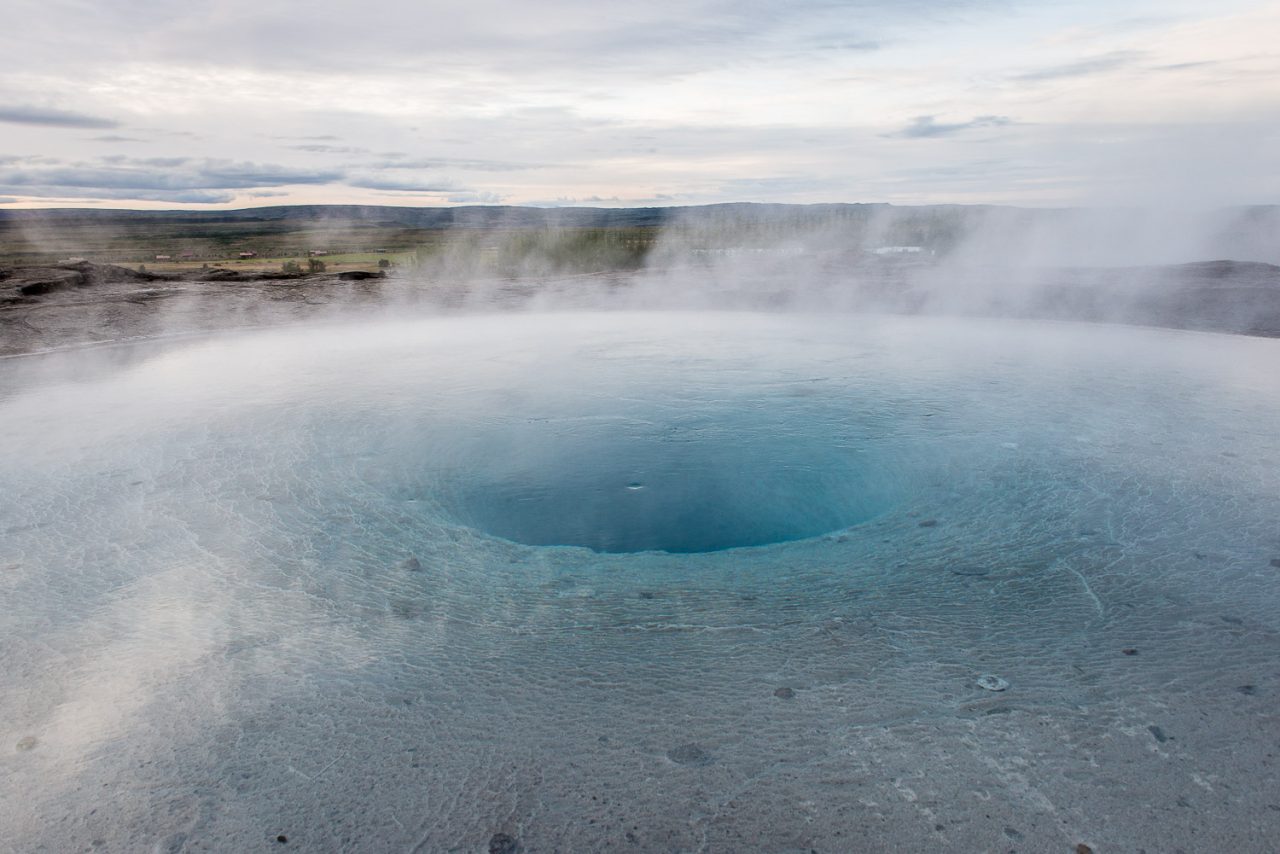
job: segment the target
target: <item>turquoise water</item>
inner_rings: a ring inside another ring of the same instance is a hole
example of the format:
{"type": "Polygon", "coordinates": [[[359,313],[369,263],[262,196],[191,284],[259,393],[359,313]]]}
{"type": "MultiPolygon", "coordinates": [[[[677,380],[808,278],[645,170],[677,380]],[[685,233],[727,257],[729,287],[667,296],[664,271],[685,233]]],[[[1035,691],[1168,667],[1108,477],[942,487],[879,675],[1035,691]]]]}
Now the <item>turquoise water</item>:
{"type": "Polygon", "coordinates": [[[1079,842],[1166,851],[1200,834],[1245,851],[1280,833],[1274,773],[1264,760],[1277,681],[1280,519],[1280,346],[1265,340],[1078,325],[710,314],[562,315],[408,321],[288,330],[130,349],[86,372],[84,359],[44,357],[0,362],[0,764],[0,820],[19,850],[249,850],[282,843],[310,850],[484,850],[494,833],[508,833],[528,850],[801,850],[1056,849],[1079,842]],[[1001,693],[977,685],[988,674],[1009,683],[1001,693]]]}

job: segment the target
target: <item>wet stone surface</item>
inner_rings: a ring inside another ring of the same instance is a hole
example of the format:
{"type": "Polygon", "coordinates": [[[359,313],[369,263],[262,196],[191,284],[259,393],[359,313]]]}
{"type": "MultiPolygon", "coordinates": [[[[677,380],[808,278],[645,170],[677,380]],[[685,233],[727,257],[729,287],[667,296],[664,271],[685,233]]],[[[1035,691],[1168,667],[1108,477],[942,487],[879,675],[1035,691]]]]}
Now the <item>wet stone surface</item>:
{"type": "Polygon", "coordinates": [[[707,765],[712,762],[712,755],[697,743],[687,743],[672,748],[667,751],[667,757],[673,762],[681,765],[700,766],[707,765]]]}
{"type": "Polygon", "coordinates": [[[488,854],[519,854],[520,850],[520,846],[517,840],[509,834],[503,833],[496,833],[490,839],[488,845],[488,854]]]}

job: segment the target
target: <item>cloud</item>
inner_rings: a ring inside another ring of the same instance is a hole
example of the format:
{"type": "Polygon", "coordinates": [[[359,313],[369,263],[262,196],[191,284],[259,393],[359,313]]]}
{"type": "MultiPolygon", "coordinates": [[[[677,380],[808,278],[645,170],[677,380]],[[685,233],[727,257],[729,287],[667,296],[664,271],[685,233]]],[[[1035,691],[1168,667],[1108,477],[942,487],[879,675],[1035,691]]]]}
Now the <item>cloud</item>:
{"type": "Polygon", "coordinates": [[[346,182],[348,186],[358,188],[399,192],[444,193],[465,191],[466,189],[446,180],[436,181],[398,180],[373,176],[352,178],[346,182]]]}
{"type": "Polygon", "coordinates": [[[77,112],[23,105],[0,106],[0,122],[51,127],[82,128],[113,128],[120,125],[117,121],[77,112]]]}
{"type": "Polygon", "coordinates": [[[71,202],[94,200],[127,202],[150,201],[178,204],[224,204],[236,200],[236,194],[231,192],[200,190],[166,191],[126,190],[115,190],[107,188],[76,188],[31,186],[19,188],[24,197],[71,202]]]}
{"type": "Polygon", "coordinates": [[[353,154],[364,154],[369,152],[367,148],[347,146],[337,146],[325,144],[318,144],[312,143],[286,146],[287,149],[293,150],[314,153],[353,154]]]}
{"type": "Polygon", "coordinates": [[[370,164],[370,168],[381,170],[396,169],[442,169],[449,168],[467,171],[502,172],[548,168],[549,164],[445,157],[418,159],[401,159],[404,155],[393,157],[389,153],[382,156],[392,158],[385,161],[370,164]]]}
{"type": "Polygon", "coordinates": [[[13,168],[0,168],[0,190],[10,194],[40,197],[68,197],[201,203],[228,202],[236,197],[232,191],[296,185],[312,185],[334,183],[344,178],[342,172],[305,170],[274,165],[211,159],[173,158],[134,158],[111,156],[92,163],[32,162],[13,168]]]}
{"type": "Polygon", "coordinates": [[[506,197],[500,194],[491,192],[477,192],[475,193],[465,193],[448,196],[447,201],[452,204],[476,204],[487,205],[500,204],[506,197]]]}
{"type": "Polygon", "coordinates": [[[1142,52],[1130,50],[1126,51],[1117,51],[1077,62],[1052,66],[1019,74],[1012,76],[1013,80],[1025,82],[1038,82],[1086,76],[1105,72],[1133,64],[1143,56],[1142,52]]]}
{"type": "Polygon", "coordinates": [[[10,197],[6,197],[0,196],[0,204],[16,204],[19,200],[15,198],[10,197]]]}
{"type": "Polygon", "coordinates": [[[92,141],[107,143],[138,143],[149,142],[147,140],[140,138],[117,135],[104,135],[88,138],[92,141]]]}
{"type": "Polygon", "coordinates": [[[933,115],[917,116],[906,127],[884,136],[895,138],[931,138],[947,136],[976,128],[1009,126],[1016,123],[1008,116],[991,115],[977,116],[967,122],[949,123],[939,123],[933,115]]]}

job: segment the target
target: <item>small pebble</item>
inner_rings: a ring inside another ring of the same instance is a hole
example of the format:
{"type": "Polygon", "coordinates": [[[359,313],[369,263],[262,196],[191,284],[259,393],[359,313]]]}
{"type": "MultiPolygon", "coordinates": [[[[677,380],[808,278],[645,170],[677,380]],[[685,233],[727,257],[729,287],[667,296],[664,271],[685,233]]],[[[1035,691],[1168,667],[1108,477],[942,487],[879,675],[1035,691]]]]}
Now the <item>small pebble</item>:
{"type": "Polygon", "coordinates": [[[287,835],[281,834],[276,837],[276,842],[279,843],[284,844],[288,842],[287,835]]]}
{"type": "Polygon", "coordinates": [[[935,519],[927,519],[918,523],[918,526],[924,528],[929,528],[934,527],[938,525],[938,521],[935,519]]]}
{"type": "Polygon", "coordinates": [[[1133,656],[1138,654],[1138,649],[1134,648],[1126,648],[1122,650],[1123,654],[1127,656],[1133,656]]]}
{"type": "Polygon", "coordinates": [[[1005,690],[1009,687],[1009,683],[1001,677],[989,674],[986,674],[979,677],[976,681],[976,685],[985,690],[996,692],[1000,692],[1005,690]]]}
{"type": "Polygon", "coordinates": [[[1093,854],[1093,849],[1089,845],[1082,843],[1078,843],[1075,849],[1076,854],[1093,854]]]}
{"type": "Polygon", "coordinates": [[[15,745],[17,750],[23,752],[32,750],[38,745],[38,740],[32,736],[27,736],[20,739],[15,745]]]}
{"type": "Polygon", "coordinates": [[[496,833],[491,838],[489,842],[488,849],[489,854],[516,854],[519,850],[519,845],[516,839],[508,834],[502,833],[496,833]]]}
{"type": "Polygon", "coordinates": [[[670,749],[667,753],[667,757],[672,761],[678,764],[691,765],[702,765],[709,764],[711,760],[710,754],[697,743],[688,743],[670,749]]]}
{"type": "Polygon", "coordinates": [[[789,687],[779,687],[774,692],[775,697],[783,699],[790,699],[794,698],[795,694],[794,690],[789,687]]]}

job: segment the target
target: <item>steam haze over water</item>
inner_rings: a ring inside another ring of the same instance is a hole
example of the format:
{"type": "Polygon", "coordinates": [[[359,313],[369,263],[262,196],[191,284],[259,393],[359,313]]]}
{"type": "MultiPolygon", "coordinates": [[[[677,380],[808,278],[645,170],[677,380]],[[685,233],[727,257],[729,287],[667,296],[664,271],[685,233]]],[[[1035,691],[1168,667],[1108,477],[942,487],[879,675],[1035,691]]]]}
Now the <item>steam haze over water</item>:
{"type": "Polygon", "coordinates": [[[181,207],[312,203],[663,206],[731,201],[1223,206],[1272,202],[1280,181],[1274,152],[1280,149],[1280,5],[1275,2],[991,2],[987,0],[695,2],[401,2],[257,3],[223,0],[181,7],[150,0],[105,4],[8,0],[0,41],[7,64],[0,78],[0,204],[15,206],[181,207]]]}
{"type": "Polygon", "coordinates": [[[4,0],[0,24],[0,852],[826,852],[1274,852],[1280,835],[1280,771],[1275,764],[1280,637],[1280,2],[920,0],[331,2],[4,0]]]}

